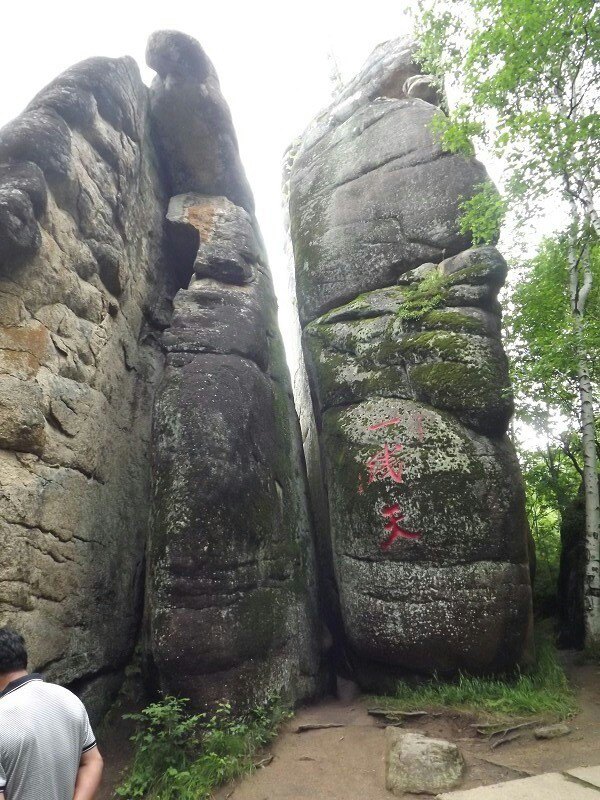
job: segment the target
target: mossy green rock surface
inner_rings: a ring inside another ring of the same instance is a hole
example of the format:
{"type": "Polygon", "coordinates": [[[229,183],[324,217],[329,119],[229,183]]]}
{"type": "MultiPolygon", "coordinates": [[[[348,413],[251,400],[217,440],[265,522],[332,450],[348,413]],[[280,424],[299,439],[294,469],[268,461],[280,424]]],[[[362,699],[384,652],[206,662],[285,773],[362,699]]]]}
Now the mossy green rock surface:
{"type": "Polygon", "coordinates": [[[324,413],[322,436],[330,508],[334,555],[346,633],[353,651],[362,658],[423,672],[489,671],[507,668],[527,658],[530,594],[522,496],[517,461],[506,439],[490,439],[466,428],[450,415],[412,401],[376,398],[342,409],[332,409],[324,413]]]}
{"type": "Polygon", "coordinates": [[[292,703],[315,693],[319,678],[315,563],[300,435],[276,321],[276,308],[269,272],[258,251],[246,258],[247,281],[241,271],[237,283],[221,279],[218,270],[235,262],[234,244],[247,255],[243,226],[224,224],[246,213],[224,199],[189,195],[171,201],[182,216],[176,224],[193,226],[202,212],[201,248],[195,263],[196,279],[176,296],[172,325],[162,334],[168,361],[155,403],[153,522],[148,556],[147,625],[148,653],[164,691],[190,698],[195,707],[213,706],[223,698],[241,709],[275,694],[292,703]],[[232,254],[226,264],[221,256],[211,264],[205,253],[226,248],[232,254]]]}
{"type": "MultiPolygon", "coordinates": [[[[378,47],[347,93],[316,118],[290,158],[290,212],[304,353],[321,450],[322,478],[328,496],[330,541],[341,612],[338,641],[344,653],[340,669],[353,665],[357,679],[369,690],[387,690],[403,669],[425,673],[494,672],[527,665],[531,660],[532,615],[528,539],[521,474],[514,450],[506,435],[513,407],[506,356],[501,341],[501,312],[497,297],[506,277],[507,263],[493,245],[473,247],[459,226],[460,205],[487,176],[477,160],[445,153],[432,132],[432,122],[440,113],[433,94],[413,99],[409,88],[419,82],[417,66],[408,81],[397,41],[378,47]]],[[[308,453],[312,484],[320,465],[308,453]]]]}

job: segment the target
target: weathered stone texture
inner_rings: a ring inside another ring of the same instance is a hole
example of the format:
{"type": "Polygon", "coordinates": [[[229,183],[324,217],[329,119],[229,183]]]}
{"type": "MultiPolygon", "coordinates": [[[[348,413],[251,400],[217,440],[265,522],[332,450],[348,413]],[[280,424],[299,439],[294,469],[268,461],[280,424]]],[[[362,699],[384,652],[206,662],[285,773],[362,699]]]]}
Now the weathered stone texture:
{"type": "Polygon", "coordinates": [[[466,768],[464,759],[457,745],[444,740],[430,738],[419,733],[407,732],[390,726],[385,729],[386,747],[386,789],[399,797],[404,797],[405,793],[433,795],[457,787],[460,783],[466,768]]]}
{"type": "Polygon", "coordinates": [[[457,220],[461,198],[469,197],[486,176],[483,166],[474,160],[444,152],[428,128],[434,116],[443,112],[419,99],[390,99],[383,96],[357,109],[351,117],[328,131],[311,146],[301,146],[294,163],[290,188],[291,230],[294,244],[300,317],[303,324],[365,291],[391,285],[408,269],[458,253],[468,247],[470,239],[458,231],[457,220]]]}
{"type": "Polygon", "coordinates": [[[416,402],[387,399],[374,399],[324,413],[322,435],[336,567],[346,634],[353,649],[360,657],[411,670],[445,672],[509,668],[521,652],[523,632],[527,630],[530,592],[521,495],[513,491],[518,468],[508,443],[479,436],[449,416],[416,402]],[[394,537],[394,522],[402,530],[417,538],[394,537]],[[391,419],[399,422],[382,428],[375,427],[391,419]]]}
{"type": "Polygon", "coordinates": [[[0,621],[17,626],[27,637],[33,667],[44,670],[49,678],[84,687],[97,676],[120,671],[130,656],[138,627],[143,583],[143,559],[150,494],[149,445],[153,392],[163,364],[156,340],[157,321],[153,309],[169,295],[169,272],[163,245],[163,218],[166,201],[157,173],[147,127],[147,91],[131,58],[87,60],[64,73],[38,95],[23,114],[0,131],[0,398],[0,492],[0,621]]]}
{"type": "Polygon", "coordinates": [[[315,564],[301,440],[281,338],[277,328],[275,299],[270,275],[227,112],[204,55],[190,49],[189,38],[158,34],[149,42],[149,62],[161,76],[152,86],[152,116],[164,146],[163,159],[175,186],[188,192],[171,197],[168,214],[169,233],[179,259],[194,268],[192,282],[176,296],[173,320],[162,339],[168,360],[156,403],[154,427],[155,494],[148,566],[147,627],[148,651],[163,689],[190,697],[196,706],[211,705],[226,698],[240,708],[277,692],[291,702],[314,694],[319,678],[315,564]],[[218,147],[210,163],[214,170],[199,174],[197,149],[205,137],[218,147]],[[175,138],[184,131],[186,137],[200,131],[192,149],[182,149],[175,138]],[[204,84],[193,91],[188,80],[197,65],[204,84]]]}
{"type": "MultiPolygon", "coordinates": [[[[528,564],[527,528],[519,468],[512,447],[505,436],[512,409],[507,363],[500,338],[500,308],[496,298],[506,276],[506,262],[493,246],[475,247],[459,229],[460,200],[473,194],[488,175],[475,159],[446,154],[432,132],[431,121],[441,111],[420,97],[439,102],[438,94],[428,93],[429,80],[407,65],[410,46],[391,42],[387,61],[380,46],[352,86],[350,110],[347,91],[309,127],[291,155],[289,203],[304,351],[319,434],[324,481],[327,490],[333,558],[348,656],[363,684],[376,689],[404,669],[427,672],[490,671],[527,663],[531,656],[531,595],[528,564]]],[[[317,469],[309,459],[309,474],[317,469]]]]}
{"type": "Polygon", "coordinates": [[[132,59],[92,59],[69,69],[41,92],[23,114],[0,131],[0,624],[11,623],[27,636],[33,667],[78,690],[97,716],[103,711],[134,648],[142,616],[144,564],[151,509],[154,522],[147,575],[146,662],[153,662],[160,685],[202,704],[228,698],[240,705],[277,690],[294,700],[314,692],[318,672],[314,564],[302,449],[276,317],[276,303],[229,112],[212,66],[196,40],[171,30],[151,36],[147,60],[159,73],[148,91],[132,59]],[[153,397],[160,384],[152,441],[153,397]]]}
{"type": "Polygon", "coordinates": [[[149,560],[148,615],[152,656],[164,689],[189,696],[199,707],[226,698],[240,706],[278,691],[293,700],[313,694],[319,666],[315,632],[316,621],[313,548],[300,438],[276,321],[276,305],[268,270],[247,213],[226,199],[194,195],[172,198],[168,217],[173,225],[190,225],[198,240],[195,275],[188,289],[178,292],[172,324],[163,337],[168,362],[156,403],[154,521],[149,560]],[[232,283],[232,264],[245,265],[232,283]]]}

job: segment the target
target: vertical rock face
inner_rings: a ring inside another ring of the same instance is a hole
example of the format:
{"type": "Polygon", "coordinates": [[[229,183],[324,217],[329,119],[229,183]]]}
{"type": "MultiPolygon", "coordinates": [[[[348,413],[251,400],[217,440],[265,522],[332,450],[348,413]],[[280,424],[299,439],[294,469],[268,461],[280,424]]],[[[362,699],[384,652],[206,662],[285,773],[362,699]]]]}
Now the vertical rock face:
{"type": "Polygon", "coordinates": [[[22,115],[0,131],[0,485],[0,622],[13,624],[27,636],[32,664],[52,678],[102,696],[116,680],[131,653],[139,623],[143,586],[143,561],[150,496],[149,447],[153,394],[163,366],[156,336],[173,283],[163,240],[165,196],[156,167],[147,125],[147,91],[131,58],[88,60],[65,72],[37,96],[22,115]]]}
{"type": "MultiPolygon", "coordinates": [[[[226,698],[241,708],[276,691],[291,701],[311,695],[320,685],[315,565],[301,439],[279,332],[272,283],[230,115],[212,65],[195,39],[165,30],[151,37],[146,58],[158,74],[148,90],[131,59],[91,59],[67,71],[40,93],[22,115],[0,131],[0,624],[10,623],[27,635],[33,667],[78,689],[97,711],[117,685],[138,636],[145,596],[144,652],[150,673],[163,690],[190,697],[199,708],[226,698]]],[[[366,686],[404,669],[442,672],[501,669],[528,661],[531,608],[525,521],[518,466],[505,433],[512,408],[496,298],[507,267],[494,247],[474,247],[458,229],[459,204],[487,177],[479,162],[443,152],[430,133],[439,93],[413,62],[410,44],[380,46],[364,70],[307,132],[291,160],[290,213],[303,341],[319,435],[306,438],[323,466],[327,508],[316,506],[322,526],[321,602],[328,623],[341,626],[344,652],[366,686]]],[[[312,484],[318,494],[322,476],[313,471],[312,484]]]]}
{"type": "Polygon", "coordinates": [[[200,243],[190,287],[177,293],[172,325],[163,336],[168,362],[157,399],[155,422],[155,510],[149,562],[148,608],[152,654],[164,689],[190,697],[197,705],[212,704],[225,696],[239,705],[277,691],[291,698],[311,694],[319,665],[315,649],[314,566],[299,430],[293,409],[275,316],[276,308],[270,276],[248,214],[225,198],[191,194],[172,198],[169,216],[175,226],[190,226],[200,243]]]}
{"type": "Polygon", "coordinates": [[[459,206],[488,176],[476,160],[444,152],[429,128],[438,110],[436,90],[413,62],[410,43],[394,42],[377,49],[363,71],[333,105],[315,120],[298,145],[289,174],[291,232],[295,255],[297,295],[328,500],[333,557],[344,636],[355,667],[364,685],[381,686],[385,676],[404,669],[445,672],[501,670],[527,661],[531,655],[531,595],[528,568],[527,530],[519,469],[513,449],[505,435],[512,410],[506,360],[500,339],[500,308],[495,298],[505,278],[506,264],[494,247],[474,247],[458,229],[459,206]]]}
{"type": "Polygon", "coordinates": [[[157,73],[150,90],[154,136],[165,167],[172,195],[190,192],[212,195],[223,195],[252,214],[254,202],[240,159],[236,137],[229,108],[221,93],[216,71],[205,53],[193,38],[176,31],[158,31],[151,36],[146,53],[147,64],[157,73]]]}
{"type": "Polygon", "coordinates": [[[240,704],[277,689],[296,699],[313,691],[318,667],[315,641],[314,570],[302,451],[279,334],[271,280],[253,214],[253,199],[240,163],[233,126],[212,65],[194,39],[168,30],[152,36],[147,59],[159,74],[148,91],[132,59],[91,59],[65,72],[37,96],[24,113],[0,132],[0,624],[12,624],[27,636],[33,668],[44,670],[50,679],[74,686],[99,711],[105,704],[133,650],[142,617],[144,565],[151,509],[153,521],[146,595],[146,647],[162,686],[203,703],[228,698],[240,704]]]}
{"type": "Polygon", "coordinates": [[[151,656],[163,689],[190,697],[197,706],[210,705],[225,697],[239,707],[277,692],[292,701],[315,692],[318,669],[313,549],[300,435],[276,318],[276,304],[269,271],[252,210],[253,203],[241,168],[229,117],[211,67],[197,44],[182,36],[159,35],[150,41],[148,61],[160,71],[151,93],[153,120],[174,187],[188,190],[171,198],[168,216],[171,237],[179,259],[194,269],[190,287],[177,293],[172,324],[162,337],[168,360],[157,398],[154,426],[154,515],[149,554],[148,629],[151,656]],[[206,138],[218,147],[212,171],[198,170],[198,151],[206,138]],[[190,150],[183,150],[177,140],[181,131],[200,131],[190,150]],[[195,90],[186,76],[193,75],[196,63],[206,91],[195,90]]]}

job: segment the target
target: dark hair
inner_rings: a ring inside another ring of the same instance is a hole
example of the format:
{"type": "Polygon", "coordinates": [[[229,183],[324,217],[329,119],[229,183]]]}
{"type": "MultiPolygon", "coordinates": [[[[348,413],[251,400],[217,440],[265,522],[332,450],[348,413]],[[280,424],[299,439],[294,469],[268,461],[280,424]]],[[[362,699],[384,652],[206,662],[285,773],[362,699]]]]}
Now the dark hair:
{"type": "Polygon", "coordinates": [[[12,628],[0,628],[0,674],[23,670],[27,668],[28,657],[24,638],[12,628]]]}

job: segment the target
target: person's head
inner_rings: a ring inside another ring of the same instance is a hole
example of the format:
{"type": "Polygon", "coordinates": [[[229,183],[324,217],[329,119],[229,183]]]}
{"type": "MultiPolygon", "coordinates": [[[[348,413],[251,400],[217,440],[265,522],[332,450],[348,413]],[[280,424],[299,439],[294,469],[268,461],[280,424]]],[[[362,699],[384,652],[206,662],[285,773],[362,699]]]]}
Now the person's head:
{"type": "Polygon", "coordinates": [[[27,667],[28,657],[24,639],[19,633],[8,627],[0,628],[0,675],[25,670],[27,667]]]}

